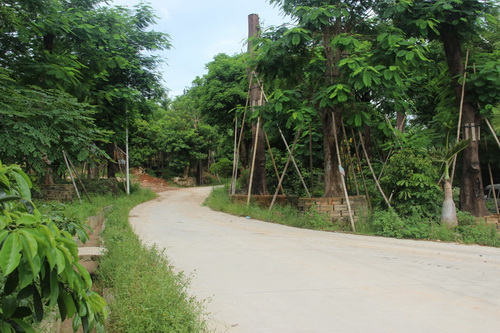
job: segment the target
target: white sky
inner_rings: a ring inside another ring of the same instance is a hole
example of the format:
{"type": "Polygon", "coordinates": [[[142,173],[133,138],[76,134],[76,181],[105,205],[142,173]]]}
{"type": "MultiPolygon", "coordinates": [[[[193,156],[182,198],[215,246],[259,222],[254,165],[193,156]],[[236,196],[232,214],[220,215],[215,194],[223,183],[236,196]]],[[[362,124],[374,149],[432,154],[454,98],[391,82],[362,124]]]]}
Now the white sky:
{"type": "MultiPolygon", "coordinates": [[[[285,21],[279,10],[265,0],[150,0],[145,2],[150,4],[159,18],[153,29],[160,32],[168,33],[171,37],[172,49],[160,53],[161,57],[166,59],[167,64],[161,67],[165,85],[170,91],[169,96],[174,97],[183,93],[184,88],[189,87],[196,76],[201,76],[206,73],[205,66],[208,62],[212,61],[214,56],[220,53],[231,55],[247,50],[244,41],[248,34],[248,15],[254,13],[259,15],[262,26],[279,25],[285,21]]],[[[121,5],[131,7],[141,1],[137,0],[109,0],[110,5],[121,5]]]]}

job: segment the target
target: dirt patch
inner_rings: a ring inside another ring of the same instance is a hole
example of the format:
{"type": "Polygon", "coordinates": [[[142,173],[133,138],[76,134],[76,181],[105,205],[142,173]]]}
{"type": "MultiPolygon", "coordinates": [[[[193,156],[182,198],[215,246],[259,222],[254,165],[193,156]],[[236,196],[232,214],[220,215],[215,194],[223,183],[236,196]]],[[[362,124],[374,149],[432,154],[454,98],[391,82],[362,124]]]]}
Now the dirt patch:
{"type": "Polygon", "coordinates": [[[141,187],[148,188],[157,193],[172,190],[175,188],[170,187],[168,183],[168,182],[163,179],[151,176],[147,174],[140,174],[136,177],[135,181],[140,183],[141,187]]]}

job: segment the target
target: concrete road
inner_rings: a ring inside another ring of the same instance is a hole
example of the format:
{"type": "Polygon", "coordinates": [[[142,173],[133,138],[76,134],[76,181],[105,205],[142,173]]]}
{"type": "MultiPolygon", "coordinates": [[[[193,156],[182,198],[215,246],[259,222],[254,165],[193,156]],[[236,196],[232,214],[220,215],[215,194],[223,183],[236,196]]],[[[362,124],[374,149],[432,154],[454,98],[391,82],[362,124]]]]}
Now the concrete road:
{"type": "Polygon", "coordinates": [[[200,299],[209,299],[208,308],[212,325],[216,332],[246,333],[267,332],[426,332],[500,332],[500,249],[475,246],[361,236],[297,229],[216,212],[200,205],[210,192],[210,188],[191,188],[161,193],[159,198],[136,207],[131,213],[131,224],[147,245],[155,243],[167,249],[167,253],[176,269],[192,275],[191,294],[200,299]]]}

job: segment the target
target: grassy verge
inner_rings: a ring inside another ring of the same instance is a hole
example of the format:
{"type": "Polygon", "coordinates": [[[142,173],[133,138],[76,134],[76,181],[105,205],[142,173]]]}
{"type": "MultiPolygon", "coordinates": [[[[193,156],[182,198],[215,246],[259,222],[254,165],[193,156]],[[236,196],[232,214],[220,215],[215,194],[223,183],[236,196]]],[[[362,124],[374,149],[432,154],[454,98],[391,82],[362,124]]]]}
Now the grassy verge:
{"type": "MultiPolygon", "coordinates": [[[[454,229],[450,229],[434,221],[417,217],[412,217],[405,219],[401,219],[393,211],[380,211],[371,215],[361,216],[356,224],[357,234],[384,236],[388,237],[435,240],[457,242],[468,244],[476,244],[496,247],[500,247],[500,234],[494,226],[476,222],[474,218],[463,213],[460,214],[460,225],[454,229]]],[[[225,188],[215,188],[204,204],[215,210],[239,216],[249,216],[256,219],[296,227],[321,230],[350,232],[349,224],[337,225],[330,223],[328,216],[314,212],[301,213],[292,207],[281,207],[277,206],[270,213],[267,209],[253,205],[247,206],[242,204],[232,203],[225,188]]]]}
{"type": "Polygon", "coordinates": [[[248,216],[255,219],[302,228],[323,230],[336,231],[341,230],[343,226],[334,225],[327,221],[326,215],[312,211],[304,213],[300,213],[297,209],[289,206],[275,206],[272,211],[252,204],[248,208],[245,204],[232,203],[227,193],[227,189],[223,187],[216,187],[212,192],[205,202],[205,205],[216,211],[220,211],[239,216],[248,216]]]}
{"type": "Polygon", "coordinates": [[[149,191],[140,190],[128,197],[99,197],[94,199],[94,203],[75,204],[68,207],[67,213],[73,216],[84,218],[94,214],[102,207],[112,204],[113,210],[107,217],[106,225],[103,235],[104,242],[108,252],[101,260],[97,275],[96,285],[104,294],[109,304],[110,313],[106,327],[107,332],[201,332],[205,330],[205,323],[203,319],[203,305],[187,294],[188,279],[181,274],[175,274],[168,260],[162,252],[154,248],[150,249],[143,246],[128,223],[128,213],[134,206],[154,198],[155,194],[149,191]]]}

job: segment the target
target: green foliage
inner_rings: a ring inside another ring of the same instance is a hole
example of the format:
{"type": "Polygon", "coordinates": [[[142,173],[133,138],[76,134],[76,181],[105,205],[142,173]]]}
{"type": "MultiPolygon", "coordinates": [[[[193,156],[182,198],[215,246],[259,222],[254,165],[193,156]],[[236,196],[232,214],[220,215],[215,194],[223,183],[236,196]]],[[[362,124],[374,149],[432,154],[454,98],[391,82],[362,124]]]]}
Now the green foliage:
{"type": "Polygon", "coordinates": [[[488,246],[500,247],[500,234],[497,229],[495,225],[482,223],[474,225],[467,225],[459,226],[459,230],[462,237],[462,241],[467,244],[476,244],[488,246]]]}
{"type": "Polygon", "coordinates": [[[54,90],[44,90],[36,87],[20,88],[6,76],[0,79],[0,138],[0,155],[5,163],[24,162],[29,169],[43,175],[48,164],[44,161],[59,162],[59,171],[64,170],[62,151],[66,151],[72,161],[81,161],[104,158],[106,155],[96,147],[95,142],[104,141],[108,133],[97,128],[93,119],[95,112],[89,105],[79,103],[70,95],[54,90]]]}
{"type": "Polygon", "coordinates": [[[230,177],[232,173],[233,166],[233,162],[227,158],[221,158],[220,160],[214,163],[210,166],[210,172],[211,172],[218,175],[222,177],[230,177]]]}
{"type": "MultiPolygon", "coordinates": [[[[81,179],[86,191],[90,194],[99,195],[111,195],[118,196],[121,192],[124,193],[124,187],[123,183],[119,183],[116,179],[112,178],[107,178],[103,179],[81,179]]],[[[80,193],[84,193],[80,183],[78,181],[77,183],[80,193]]]]}
{"type": "Polygon", "coordinates": [[[385,192],[388,195],[392,193],[392,203],[398,213],[402,216],[410,216],[416,213],[424,216],[433,217],[437,216],[441,199],[441,194],[437,182],[439,176],[437,167],[432,162],[426,155],[413,149],[402,149],[394,153],[389,159],[386,165],[384,173],[380,181],[385,192]]]}
{"type": "Polygon", "coordinates": [[[203,319],[202,304],[187,294],[188,279],[182,274],[176,274],[164,253],[155,248],[148,248],[142,244],[132,230],[128,222],[128,215],[131,208],[140,203],[154,198],[154,193],[147,191],[138,191],[130,196],[115,198],[109,196],[101,199],[101,205],[112,201],[114,209],[107,217],[106,228],[103,235],[108,251],[101,261],[98,273],[98,285],[110,291],[113,296],[113,300],[110,304],[110,314],[106,329],[110,332],[202,332],[206,331],[205,323],[203,319]]]}
{"type": "Polygon", "coordinates": [[[44,304],[58,307],[61,318],[73,318],[73,328],[83,327],[84,332],[89,332],[96,328],[99,332],[103,332],[103,323],[107,313],[104,300],[96,293],[91,291],[92,281],[88,272],[78,261],[78,248],[70,232],[58,228],[58,221],[40,213],[31,201],[30,180],[18,166],[5,166],[0,163],[0,277],[3,287],[0,295],[2,306],[0,314],[0,326],[2,332],[33,332],[32,324],[41,321],[44,317],[44,304]]]}
{"type": "Polygon", "coordinates": [[[398,215],[394,210],[387,210],[383,211],[376,211],[373,213],[372,222],[373,232],[377,235],[389,237],[402,238],[403,236],[404,222],[398,215]]]}
{"type": "Polygon", "coordinates": [[[59,203],[44,203],[39,209],[43,215],[47,217],[53,221],[57,225],[58,229],[68,232],[71,236],[76,237],[83,243],[89,240],[87,232],[88,226],[81,221],[85,221],[84,220],[74,217],[66,215],[66,205],[59,203]]]}

